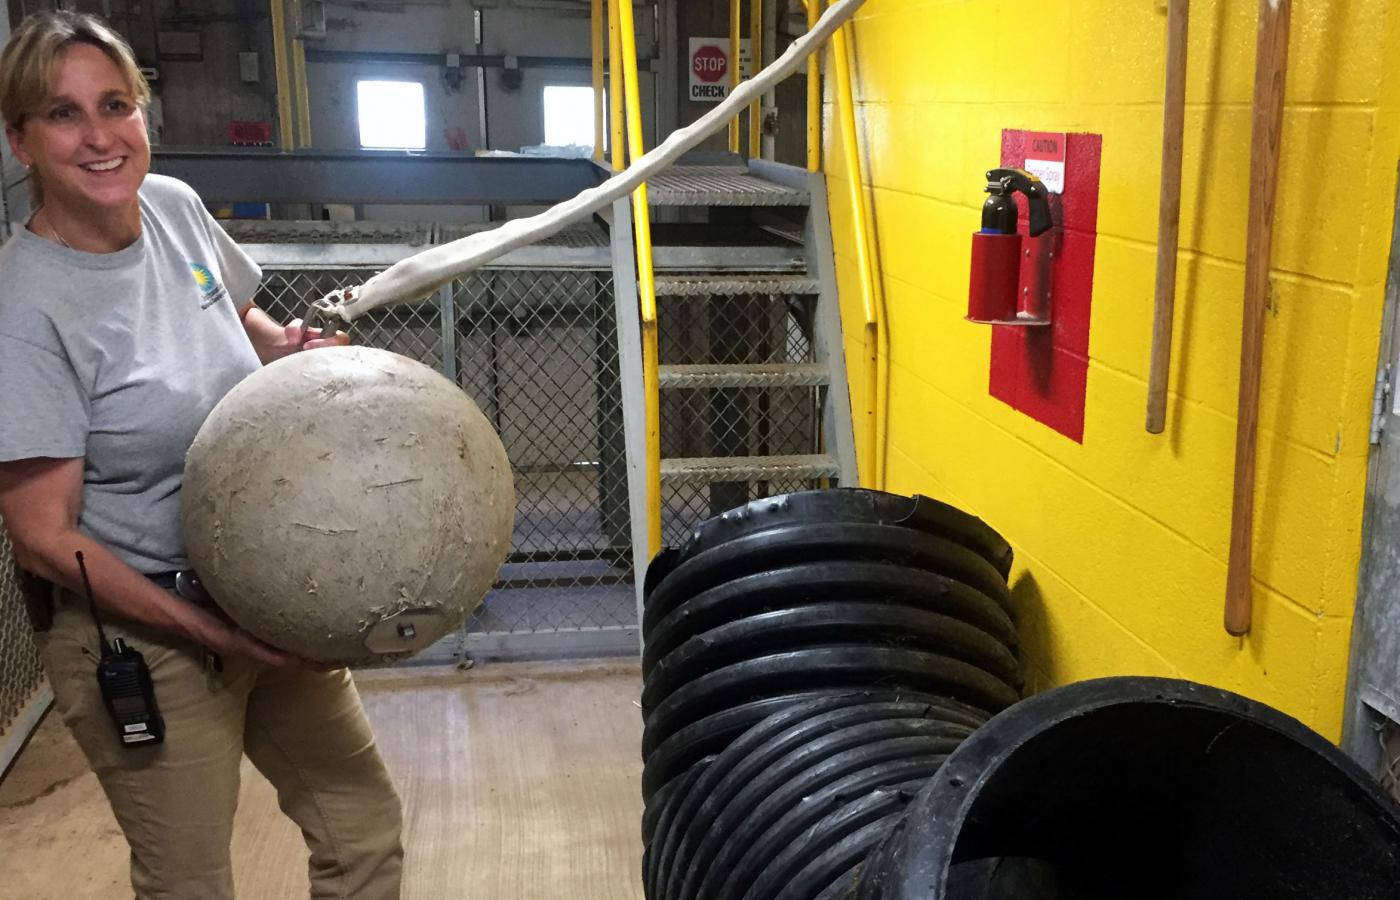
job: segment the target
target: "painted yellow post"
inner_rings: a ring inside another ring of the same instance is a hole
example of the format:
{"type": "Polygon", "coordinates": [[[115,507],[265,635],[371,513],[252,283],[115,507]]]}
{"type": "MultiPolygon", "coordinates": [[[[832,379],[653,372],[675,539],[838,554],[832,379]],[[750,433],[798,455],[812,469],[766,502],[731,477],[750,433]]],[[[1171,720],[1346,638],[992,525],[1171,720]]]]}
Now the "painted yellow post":
{"type": "Polygon", "coordinates": [[[883,327],[884,297],[879,275],[878,247],[871,222],[871,211],[864,185],[852,84],[852,63],[849,51],[849,23],[832,35],[833,63],[837,92],[837,113],[843,152],[846,162],[849,196],[866,327],[866,381],[870,396],[866,416],[867,444],[870,462],[862,473],[862,485],[879,489],[884,485],[884,451],[887,381],[887,354],[881,354],[881,343],[887,339],[883,327]]]}
{"type": "MultiPolygon", "coordinates": [[[[730,52],[728,61],[731,91],[737,90],[741,82],[741,0],[730,0],[730,52]]],[[[741,127],[740,118],[737,113],[730,124],[730,152],[738,154],[741,149],[741,127]]]]}
{"type": "MultiPolygon", "coordinates": [[[[807,160],[809,172],[820,172],[822,163],[822,107],[821,56],[818,52],[807,59],[808,72],[807,91],[807,160]]],[[[806,12],[809,31],[814,28],[822,12],[821,0],[803,0],[806,12]]]]}
{"type": "Polygon", "coordinates": [[[275,73],[277,97],[279,148],[284,152],[294,149],[295,143],[293,128],[292,97],[289,74],[290,68],[288,57],[284,0],[270,0],[270,16],[272,23],[275,73]]]}
{"type": "Polygon", "coordinates": [[[605,157],[605,97],[604,66],[605,46],[603,0],[592,0],[591,9],[591,33],[592,80],[594,107],[594,159],[601,163],[605,157]]]}
{"type": "Polygon", "coordinates": [[[623,83],[622,40],[618,10],[619,0],[609,0],[608,25],[610,46],[609,59],[609,80],[611,165],[614,171],[620,171],[626,166],[626,148],[624,112],[625,91],[623,83]]]}
{"type": "Polygon", "coordinates": [[[311,122],[305,48],[305,41],[299,37],[294,39],[293,47],[294,78],[296,85],[297,122],[297,147],[302,148],[311,147],[311,122]]]}
{"type": "MultiPolygon", "coordinates": [[[[636,243],[643,360],[643,385],[645,404],[646,484],[649,501],[647,513],[648,555],[653,557],[661,548],[661,505],[658,371],[659,363],[655,277],[653,265],[647,185],[641,184],[634,193],[632,201],[636,243]]],[[[629,155],[633,163],[645,153],[638,81],[636,39],[631,0],[618,0],[619,26],[623,43],[623,60],[629,155]]]]}
{"type": "MultiPolygon", "coordinates": [[[[752,62],[752,76],[756,76],[762,69],[764,63],[762,50],[763,46],[764,15],[763,0],[750,0],[750,34],[752,62]]],[[[749,158],[760,158],[762,154],[762,97],[751,103],[749,110],[749,158]]]]}

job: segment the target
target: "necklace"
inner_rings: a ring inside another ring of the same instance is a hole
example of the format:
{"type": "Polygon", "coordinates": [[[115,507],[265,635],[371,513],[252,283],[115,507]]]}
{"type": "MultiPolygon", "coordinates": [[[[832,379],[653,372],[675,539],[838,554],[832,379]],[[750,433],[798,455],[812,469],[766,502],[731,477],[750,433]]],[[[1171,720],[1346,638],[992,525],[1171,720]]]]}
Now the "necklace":
{"type": "Polygon", "coordinates": [[[53,224],[50,216],[46,215],[46,226],[55,240],[62,246],[67,249],[73,250],[70,244],[66,241],[53,224]]]}

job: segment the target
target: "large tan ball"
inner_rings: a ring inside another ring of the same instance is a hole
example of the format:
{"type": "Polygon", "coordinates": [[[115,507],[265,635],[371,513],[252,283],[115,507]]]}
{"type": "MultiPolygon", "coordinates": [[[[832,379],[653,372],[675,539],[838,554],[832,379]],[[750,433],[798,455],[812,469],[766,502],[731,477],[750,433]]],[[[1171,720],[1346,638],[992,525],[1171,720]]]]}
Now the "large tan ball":
{"type": "Polygon", "coordinates": [[[435,370],[391,352],[346,346],[299,353],[262,368],[234,388],[210,414],[189,451],[182,495],[183,528],[191,562],[214,599],[242,628],[274,646],[323,663],[350,664],[404,658],[461,626],[489,589],[510,549],[514,508],[513,482],[506,452],[487,419],[465,393],[435,370]]]}

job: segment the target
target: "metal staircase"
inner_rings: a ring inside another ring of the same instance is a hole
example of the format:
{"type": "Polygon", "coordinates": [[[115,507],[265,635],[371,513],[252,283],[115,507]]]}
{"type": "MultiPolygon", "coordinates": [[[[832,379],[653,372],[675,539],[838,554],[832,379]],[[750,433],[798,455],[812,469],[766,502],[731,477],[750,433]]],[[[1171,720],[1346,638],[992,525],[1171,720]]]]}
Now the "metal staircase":
{"type": "Polygon", "coordinates": [[[679,165],[648,183],[659,340],[660,497],[647,487],[645,392],[632,209],[625,200],[612,207],[611,231],[634,556],[639,574],[649,560],[647,522],[659,504],[664,545],[676,545],[703,519],[756,498],[811,487],[858,482],[824,181],[821,175],[778,164],[711,155],[700,164],[679,165]]]}

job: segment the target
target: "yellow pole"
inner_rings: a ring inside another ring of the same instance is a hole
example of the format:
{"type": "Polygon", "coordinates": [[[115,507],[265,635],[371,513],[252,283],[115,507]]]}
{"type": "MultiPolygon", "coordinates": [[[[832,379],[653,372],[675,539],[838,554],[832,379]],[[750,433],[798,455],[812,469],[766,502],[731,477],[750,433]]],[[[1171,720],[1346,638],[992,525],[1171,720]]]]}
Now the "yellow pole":
{"type": "Polygon", "coordinates": [[[294,149],[292,98],[289,76],[289,65],[287,49],[285,10],[283,0],[270,0],[270,15],[272,22],[274,58],[277,100],[279,146],[281,150],[288,151],[294,149]]]}
{"type": "Polygon", "coordinates": [[[864,184],[853,97],[851,60],[848,47],[851,26],[847,24],[832,35],[841,143],[847,166],[848,186],[865,320],[866,340],[866,382],[870,395],[867,411],[867,437],[871,463],[863,474],[862,482],[864,486],[882,489],[884,484],[885,428],[888,371],[882,365],[881,342],[886,339],[882,327],[884,299],[879,273],[878,247],[871,223],[872,215],[864,184]]]}
{"type": "MultiPolygon", "coordinates": [[[[730,91],[737,90],[741,82],[741,0],[730,0],[730,56],[729,61],[730,91]]],[[[738,154],[741,148],[741,131],[740,118],[737,113],[730,124],[730,152],[738,154]]]]}
{"type": "MultiPolygon", "coordinates": [[[[648,556],[655,556],[661,549],[661,507],[657,312],[647,187],[642,183],[634,193],[632,200],[636,242],[643,359],[643,386],[645,402],[646,483],[649,502],[647,513],[648,556]]],[[[631,0],[617,0],[622,41],[629,155],[633,163],[645,153],[638,81],[636,39],[631,0]]]]}
{"type": "MultiPolygon", "coordinates": [[[[763,69],[763,44],[764,18],[763,0],[750,0],[750,29],[751,53],[753,58],[752,69],[754,77],[763,69]]],[[[751,103],[749,110],[749,158],[762,158],[762,97],[751,103]]]]}
{"type": "MultiPolygon", "coordinates": [[[[815,53],[807,59],[807,160],[809,172],[820,172],[822,163],[822,94],[820,54],[815,53]]],[[[821,0],[803,0],[806,11],[809,31],[814,28],[821,14],[821,0]]]]}
{"type": "Polygon", "coordinates": [[[603,68],[605,52],[603,0],[592,0],[591,13],[591,33],[592,79],[594,106],[594,159],[600,163],[605,159],[605,85],[603,68]]]}
{"type": "Polygon", "coordinates": [[[621,171],[626,165],[626,147],[624,113],[625,87],[623,83],[622,40],[618,9],[619,0],[609,0],[609,13],[608,22],[610,46],[609,60],[610,130],[611,164],[614,171],[621,171]]]}
{"type": "Polygon", "coordinates": [[[297,117],[298,129],[297,146],[304,148],[311,146],[311,125],[308,82],[306,64],[305,43],[303,39],[297,37],[293,43],[294,78],[296,85],[297,117]]]}

